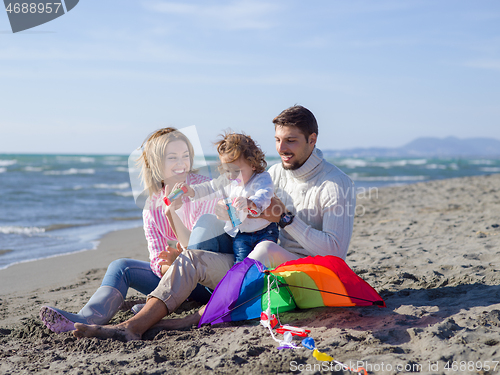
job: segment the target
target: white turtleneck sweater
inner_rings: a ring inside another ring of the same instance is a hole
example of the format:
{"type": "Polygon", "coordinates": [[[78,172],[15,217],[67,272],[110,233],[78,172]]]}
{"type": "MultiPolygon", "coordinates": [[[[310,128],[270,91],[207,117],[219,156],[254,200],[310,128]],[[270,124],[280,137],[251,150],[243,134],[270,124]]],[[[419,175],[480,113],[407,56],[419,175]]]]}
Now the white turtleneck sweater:
{"type": "Polygon", "coordinates": [[[356,195],[354,185],[351,179],[338,168],[324,160],[322,152],[315,148],[309,158],[298,170],[285,170],[280,163],[272,166],[269,171],[275,186],[275,193],[285,205],[287,209],[295,215],[293,222],[280,231],[279,240],[280,246],[291,252],[300,256],[333,255],[345,259],[352,234],[356,200],[356,195]]]}

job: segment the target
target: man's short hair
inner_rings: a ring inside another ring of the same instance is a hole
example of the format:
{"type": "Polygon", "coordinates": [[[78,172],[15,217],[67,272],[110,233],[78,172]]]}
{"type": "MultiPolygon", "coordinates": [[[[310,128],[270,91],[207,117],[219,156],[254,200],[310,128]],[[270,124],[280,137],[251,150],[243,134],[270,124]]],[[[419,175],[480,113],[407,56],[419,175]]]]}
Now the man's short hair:
{"type": "Polygon", "coordinates": [[[277,126],[295,126],[302,132],[308,141],[310,135],[314,133],[318,134],[318,127],[317,122],[312,112],[306,108],[299,105],[295,105],[281,112],[278,116],[273,119],[273,123],[277,126]]]}

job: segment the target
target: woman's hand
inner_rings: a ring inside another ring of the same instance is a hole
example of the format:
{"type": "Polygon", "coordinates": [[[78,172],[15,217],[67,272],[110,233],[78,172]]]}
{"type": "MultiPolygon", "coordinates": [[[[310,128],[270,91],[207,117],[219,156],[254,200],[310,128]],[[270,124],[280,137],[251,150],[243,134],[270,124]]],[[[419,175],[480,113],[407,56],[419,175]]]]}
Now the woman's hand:
{"type": "Polygon", "coordinates": [[[182,252],[183,251],[181,246],[180,243],[177,243],[176,248],[174,248],[170,246],[167,247],[165,251],[160,252],[158,256],[158,257],[163,260],[158,263],[161,267],[161,270],[162,276],[166,271],[172,264],[175,260],[182,252]]]}
{"type": "MultiPolygon", "coordinates": [[[[183,203],[182,199],[182,195],[171,201],[170,205],[165,204],[165,212],[166,214],[171,211],[173,210],[177,210],[181,207],[183,203]]],[[[166,187],[163,193],[162,199],[165,203],[165,198],[173,191],[174,191],[186,184],[182,183],[176,183],[170,191],[168,184],[166,187]],[[168,194],[165,192],[169,192],[168,194]]]]}
{"type": "MultiPolygon", "coordinates": [[[[187,246],[189,242],[190,232],[176,212],[182,205],[183,203],[182,195],[172,201],[170,205],[166,205],[165,201],[164,212],[166,217],[169,225],[173,231],[176,239],[184,246],[187,246]]],[[[172,191],[173,191],[183,185],[185,183],[176,183],[173,187],[172,191]]],[[[169,191],[168,187],[167,185],[165,192],[169,191]]],[[[161,198],[165,199],[165,196],[161,198]]]]}
{"type": "Polygon", "coordinates": [[[215,206],[214,212],[219,220],[227,221],[231,220],[230,219],[228,212],[227,207],[223,200],[219,200],[215,206]]]}

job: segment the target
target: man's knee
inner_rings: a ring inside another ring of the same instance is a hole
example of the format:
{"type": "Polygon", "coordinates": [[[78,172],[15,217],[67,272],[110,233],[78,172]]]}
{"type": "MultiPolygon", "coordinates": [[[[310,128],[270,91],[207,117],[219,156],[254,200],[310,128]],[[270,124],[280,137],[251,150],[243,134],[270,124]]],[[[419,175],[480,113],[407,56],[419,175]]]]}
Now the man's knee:
{"type": "Polygon", "coordinates": [[[298,256],[289,252],[277,244],[271,241],[263,241],[255,246],[254,250],[249,254],[249,257],[260,262],[269,268],[273,268],[287,261],[294,260],[299,258],[298,256]]]}
{"type": "Polygon", "coordinates": [[[266,259],[272,256],[272,254],[276,251],[275,247],[277,246],[279,247],[277,244],[271,241],[262,241],[256,245],[252,251],[248,256],[252,259],[261,261],[261,259],[266,259]]]}
{"type": "Polygon", "coordinates": [[[192,249],[184,249],[180,255],[175,259],[183,263],[189,262],[187,263],[192,263],[195,258],[197,255],[198,250],[192,249]]]}

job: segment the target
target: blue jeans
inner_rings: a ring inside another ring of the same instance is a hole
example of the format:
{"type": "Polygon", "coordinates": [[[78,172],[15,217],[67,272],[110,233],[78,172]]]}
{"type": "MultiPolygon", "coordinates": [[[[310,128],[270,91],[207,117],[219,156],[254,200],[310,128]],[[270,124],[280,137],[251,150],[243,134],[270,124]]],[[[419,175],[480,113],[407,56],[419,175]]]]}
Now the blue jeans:
{"type": "Polygon", "coordinates": [[[191,232],[188,249],[204,250],[214,252],[230,254],[233,253],[233,238],[226,233],[224,229],[225,222],[221,220],[218,220],[216,216],[212,214],[203,214],[198,220],[191,232]]]}
{"type": "Polygon", "coordinates": [[[113,261],[109,266],[101,284],[101,286],[110,286],[120,291],[124,299],[126,297],[128,289],[132,288],[143,294],[147,295],[153,291],[158,285],[161,279],[151,270],[149,262],[142,261],[125,258],[113,261]]]}
{"type": "Polygon", "coordinates": [[[201,216],[192,231],[190,238],[188,249],[198,249],[229,254],[233,253],[237,262],[242,261],[254,248],[258,243],[267,240],[277,243],[279,232],[278,227],[276,223],[271,223],[265,228],[256,232],[248,233],[238,232],[234,239],[224,231],[225,222],[217,219],[215,215],[210,214],[206,214],[201,216]]]}
{"type": "Polygon", "coordinates": [[[235,237],[233,241],[233,249],[235,257],[235,263],[243,261],[250,253],[258,243],[268,240],[277,243],[279,232],[277,223],[270,223],[267,227],[255,232],[238,232],[235,237]]]}
{"type": "MultiPolygon", "coordinates": [[[[100,286],[110,286],[120,291],[125,300],[129,287],[145,295],[149,295],[158,285],[161,279],[151,270],[149,262],[142,261],[125,258],[113,261],[109,266],[100,286]]],[[[211,294],[203,285],[199,284],[190,294],[189,298],[203,304],[207,304],[211,294]]]]}

